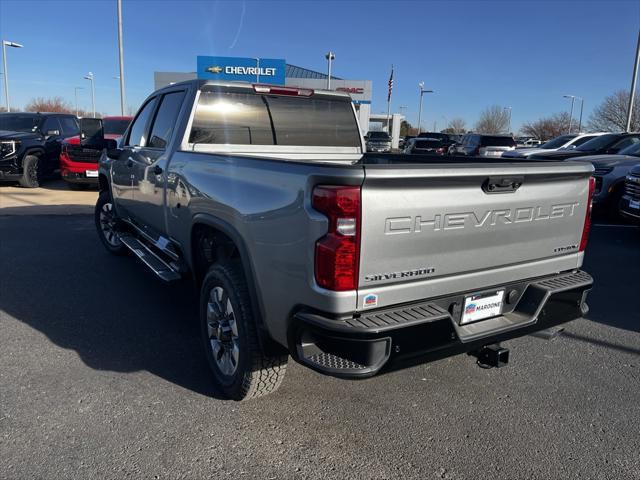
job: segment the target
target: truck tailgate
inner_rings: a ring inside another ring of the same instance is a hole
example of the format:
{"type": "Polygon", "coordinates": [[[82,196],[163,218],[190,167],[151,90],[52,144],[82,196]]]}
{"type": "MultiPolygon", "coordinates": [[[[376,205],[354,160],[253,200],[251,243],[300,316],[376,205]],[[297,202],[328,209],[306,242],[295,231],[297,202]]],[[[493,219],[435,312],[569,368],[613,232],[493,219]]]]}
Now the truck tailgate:
{"type": "Polygon", "coordinates": [[[364,296],[375,293],[376,301],[367,304],[379,306],[476,288],[486,288],[501,282],[547,274],[579,266],[583,257],[578,251],[584,223],[588,198],[588,182],[592,169],[590,164],[543,163],[505,163],[486,164],[365,165],[365,179],[362,189],[362,218],[359,290],[359,306],[365,307],[364,296]],[[512,191],[510,184],[518,184],[512,191]]]}

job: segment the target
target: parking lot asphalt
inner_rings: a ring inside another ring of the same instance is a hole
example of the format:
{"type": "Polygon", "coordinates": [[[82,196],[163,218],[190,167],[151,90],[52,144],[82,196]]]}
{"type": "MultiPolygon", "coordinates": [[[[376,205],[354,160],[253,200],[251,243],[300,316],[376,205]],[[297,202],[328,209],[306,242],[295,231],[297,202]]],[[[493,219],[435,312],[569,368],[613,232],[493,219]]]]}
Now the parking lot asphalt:
{"type": "Polygon", "coordinates": [[[99,244],[90,215],[70,215],[64,205],[48,210],[55,215],[31,215],[29,205],[0,216],[0,479],[33,478],[344,478],[553,479],[583,478],[640,479],[640,287],[640,228],[609,226],[593,227],[585,268],[597,279],[590,297],[590,319],[568,323],[564,334],[550,341],[530,336],[505,343],[511,350],[511,363],[504,369],[483,370],[463,355],[360,381],[346,381],[322,376],[292,362],[283,385],[276,394],[242,404],[222,399],[212,387],[198,334],[196,298],[188,284],[162,285],[131,257],[111,257],[99,244]]]}

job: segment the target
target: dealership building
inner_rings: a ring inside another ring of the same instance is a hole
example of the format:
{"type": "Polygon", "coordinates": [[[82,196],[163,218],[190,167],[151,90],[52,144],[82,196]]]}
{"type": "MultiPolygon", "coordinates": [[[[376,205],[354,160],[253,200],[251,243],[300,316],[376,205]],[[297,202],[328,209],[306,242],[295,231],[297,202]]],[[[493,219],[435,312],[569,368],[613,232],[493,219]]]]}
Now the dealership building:
{"type": "MultiPolygon", "coordinates": [[[[197,72],[154,72],[155,90],[174,83],[198,78],[203,79],[265,83],[321,90],[327,88],[328,75],[301,67],[289,64],[283,59],[197,56],[197,72]]],[[[347,93],[351,96],[358,118],[362,132],[365,133],[371,129],[376,130],[386,129],[386,116],[378,115],[371,117],[372,80],[346,80],[331,75],[330,89],[347,93]],[[375,122],[379,125],[369,125],[375,122]]],[[[395,113],[391,119],[391,128],[392,144],[397,148],[398,138],[402,116],[395,113]]]]}

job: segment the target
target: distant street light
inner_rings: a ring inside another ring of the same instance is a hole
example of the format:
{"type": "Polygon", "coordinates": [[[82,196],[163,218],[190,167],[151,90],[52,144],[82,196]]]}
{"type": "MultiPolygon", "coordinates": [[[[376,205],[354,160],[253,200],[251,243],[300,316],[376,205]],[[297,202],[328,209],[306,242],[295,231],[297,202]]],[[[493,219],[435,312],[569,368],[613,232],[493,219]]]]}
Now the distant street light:
{"type": "Polygon", "coordinates": [[[78,101],[77,91],[81,89],[83,89],[83,87],[74,87],[75,104],[76,116],[77,117],[79,116],[78,101]]]}
{"type": "Polygon", "coordinates": [[[422,81],[417,85],[419,85],[420,91],[419,111],[418,120],[418,135],[421,131],[421,118],[422,112],[423,98],[423,94],[426,93],[436,93],[432,90],[425,90],[424,87],[425,83],[422,81]]]}
{"type": "Polygon", "coordinates": [[[94,76],[92,72],[89,72],[85,77],[84,75],[84,79],[88,80],[91,82],[92,102],[92,106],[93,118],[97,117],[96,116],[95,101],[95,91],[94,80],[94,76]]]}
{"type": "Polygon", "coordinates": [[[13,42],[5,40],[2,40],[3,61],[4,81],[5,98],[6,102],[6,108],[7,112],[10,112],[9,89],[9,85],[7,64],[6,47],[23,48],[23,45],[13,42]]]}
{"type": "Polygon", "coordinates": [[[572,118],[574,106],[575,99],[578,97],[571,95],[563,95],[563,98],[571,99],[571,104],[570,117],[569,128],[568,133],[571,133],[572,122],[572,118]]]}
{"type": "Polygon", "coordinates": [[[327,90],[330,90],[331,86],[331,80],[332,62],[335,58],[335,56],[334,52],[329,51],[325,56],[328,62],[328,69],[327,86],[327,90]]]}
{"type": "Polygon", "coordinates": [[[506,107],[503,108],[505,109],[503,110],[508,111],[508,133],[512,133],[511,130],[511,117],[512,107],[510,106],[506,107]]]}

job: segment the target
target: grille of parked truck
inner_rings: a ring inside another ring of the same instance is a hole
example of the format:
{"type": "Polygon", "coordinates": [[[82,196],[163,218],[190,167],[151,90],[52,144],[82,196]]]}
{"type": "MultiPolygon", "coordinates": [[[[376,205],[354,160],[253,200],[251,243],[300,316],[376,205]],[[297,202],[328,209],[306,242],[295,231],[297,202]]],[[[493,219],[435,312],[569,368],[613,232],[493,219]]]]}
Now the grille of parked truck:
{"type": "Polygon", "coordinates": [[[639,164],[633,168],[626,177],[624,193],[620,202],[620,213],[626,218],[640,225],[640,164],[639,164]]]}
{"type": "Polygon", "coordinates": [[[288,87],[198,80],[171,85],[152,94],[141,107],[118,147],[111,139],[99,169],[100,194],[94,215],[100,241],[113,254],[132,253],[164,282],[190,278],[200,291],[200,322],[204,349],[216,385],[231,398],[246,399],[274,391],[282,381],[289,356],[320,373],[346,378],[361,378],[415,363],[465,352],[475,352],[482,363],[498,366],[507,362],[508,352],[497,343],[583,317],[587,312],[586,296],[593,279],[580,269],[589,235],[593,165],[576,162],[509,162],[486,158],[390,154],[367,154],[350,96],[341,93],[288,87]]]}
{"type": "MultiPolygon", "coordinates": [[[[79,188],[98,184],[98,161],[101,155],[102,145],[88,145],[81,141],[81,136],[77,135],[66,139],[63,143],[60,155],[60,161],[61,175],[64,180],[68,182],[71,188],[79,188]]],[[[103,131],[103,138],[108,139],[119,140],[127,128],[133,117],[118,117],[105,117],[102,119],[103,131]]]]}

